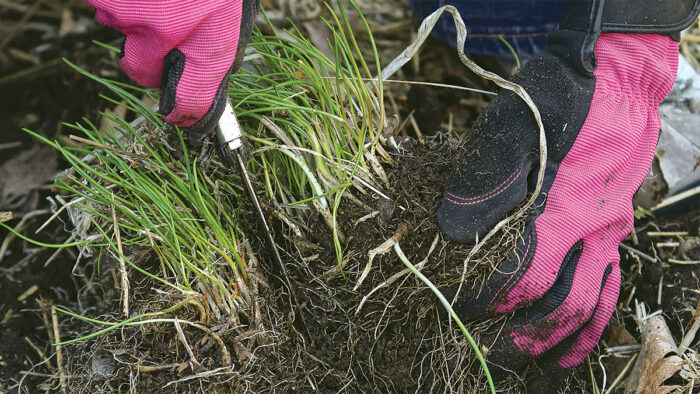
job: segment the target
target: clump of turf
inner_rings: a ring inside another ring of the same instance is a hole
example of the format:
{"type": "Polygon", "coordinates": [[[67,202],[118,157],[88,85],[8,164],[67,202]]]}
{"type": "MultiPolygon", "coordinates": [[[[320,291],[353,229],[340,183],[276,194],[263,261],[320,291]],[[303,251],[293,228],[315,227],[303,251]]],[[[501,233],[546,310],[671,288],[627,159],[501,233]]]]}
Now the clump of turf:
{"type": "MultiPolygon", "coordinates": [[[[460,150],[457,137],[447,134],[423,144],[392,140],[392,123],[384,110],[382,78],[374,79],[372,72],[382,73],[374,45],[372,71],[359,47],[344,8],[328,7],[329,58],[304,37],[296,27],[269,35],[255,32],[248,51],[249,66],[231,78],[229,92],[249,142],[248,163],[283,256],[292,269],[288,280],[299,296],[300,309],[293,307],[258,228],[238,176],[222,165],[208,143],[192,152],[182,131],[169,129],[138,97],[152,93],[79,71],[111,89],[115,97],[104,97],[139,117],[132,123],[111,115],[108,128],[100,130],[88,122],[69,126],[79,134],[77,147],[43,139],[72,165],[55,185],[68,200],[64,207],[70,214],[81,264],[95,272],[82,309],[57,307],[64,315],[62,342],[71,391],[174,388],[183,390],[378,391],[482,391],[492,388],[478,344],[483,333],[497,332],[503,319],[460,325],[446,310],[435,294],[453,287],[463,279],[463,264],[472,246],[453,244],[442,237],[434,218],[444,181],[460,150]],[[373,266],[367,269],[370,253],[376,253],[373,266]],[[95,287],[115,289],[98,295],[95,287]]],[[[482,282],[499,256],[487,247],[472,257],[464,278],[469,284],[482,282]]],[[[521,224],[517,223],[493,237],[502,252],[512,245],[521,224]]],[[[369,39],[373,43],[365,18],[351,1],[369,39]]],[[[501,390],[517,390],[513,381],[498,383],[501,390]]]]}

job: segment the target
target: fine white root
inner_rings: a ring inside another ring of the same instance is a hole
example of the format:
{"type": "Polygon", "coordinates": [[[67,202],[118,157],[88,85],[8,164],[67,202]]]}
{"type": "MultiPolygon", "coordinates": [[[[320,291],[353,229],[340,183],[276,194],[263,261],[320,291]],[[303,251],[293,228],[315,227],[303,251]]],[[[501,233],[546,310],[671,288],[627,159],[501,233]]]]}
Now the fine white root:
{"type": "MultiPolygon", "coordinates": [[[[202,331],[217,342],[220,348],[222,368],[230,368],[232,364],[231,356],[226,346],[220,336],[215,333],[205,325],[190,321],[177,319],[178,324],[194,327],[202,331]]],[[[157,323],[171,323],[175,324],[176,319],[160,318],[156,318],[139,321],[137,324],[141,325],[157,323]]]]}
{"type": "Polygon", "coordinates": [[[352,291],[356,291],[359,288],[369,273],[371,269],[374,258],[378,255],[384,254],[392,250],[393,246],[408,232],[408,228],[405,224],[401,224],[394,235],[390,238],[383,242],[382,244],[368,252],[368,262],[365,268],[358,279],[358,280],[352,291]]]}
{"type": "Polygon", "coordinates": [[[174,320],[174,325],[178,334],[179,338],[186,350],[193,364],[195,364],[198,368],[202,368],[202,366],[196,358],[185,336],[178,319],[176,317],[174,320]]]}
{"type": "MultiPolygon", "coordinates": [[[[358,314],[367,300],[377,291],[384,287],[391,285],[399,279],[411,272],[410,268],[407,268],[393,275],[388,279],[377,286],[373,289],[366,295],[362,299],[357,308],[355,314],[358,314]]],[[[417,270],[421,270],[434,250],[437,245],[439,238],[439,234],[436,235],[426,257],[420,262],[416,266],[417,270]]]]}
{"type": "Polygon", "coordinates": [[[356,220],[355,225],[357,225],[365,221],[373,218],[379,215],[380,213],[380,211],[376,210],[378,211],[374,211],[356,220]]]}

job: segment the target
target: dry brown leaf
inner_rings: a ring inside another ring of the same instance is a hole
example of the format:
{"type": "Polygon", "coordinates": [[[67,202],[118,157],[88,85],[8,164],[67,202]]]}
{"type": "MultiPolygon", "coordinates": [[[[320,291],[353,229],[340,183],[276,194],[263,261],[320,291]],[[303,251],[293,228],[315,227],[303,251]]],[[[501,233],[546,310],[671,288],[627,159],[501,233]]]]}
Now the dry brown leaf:
{"type": "Polygon", "coordinates": [[[681,387],[676,385],[664,385],[665,381],[680,370],[683,360],[678,355],[678,350],[666,323],[661,315],[649,318],[643,323],[642,332],[642,347],[633,371],[628,379],[629,384],[626,393],[649,394],[663,394],[668,393],[681,387]]]}
{"type": "Polygon", "coordinates": [[[31,149],[26,150],[8,160],[0,166],[0,208],[9,203],[16,198],[27,194],[49,181],[56,172],[57,164],[57,160],[55,151],[48,147],[36,146],[31,149]]]}

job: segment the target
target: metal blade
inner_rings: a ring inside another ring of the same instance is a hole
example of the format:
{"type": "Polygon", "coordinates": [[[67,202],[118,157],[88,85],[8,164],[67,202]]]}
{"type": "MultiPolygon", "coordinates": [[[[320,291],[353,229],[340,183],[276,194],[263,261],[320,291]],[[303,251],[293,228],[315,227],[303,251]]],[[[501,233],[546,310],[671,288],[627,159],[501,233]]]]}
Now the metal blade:
{"type": "Polygon", "coordinates": [[[310,335],[301,315],[301,307],[298,301],[294,287],[291,284],[286,266],[280,255],[275,242],[273,234],[262,209],[256,194],[244,161],[242,157],[239,149],[234,151],[243,178],[251,200],[252,200],[258,215],[264,227],[269,242],[274,254],[276,260],[281,270],[293,301],[292,314],[295,315],[294,310],[294,305],[299,311],[300,320],[307,331],[308,335],[310,335]]]}
{"type": "Polygon", "coordinates": [[[245,164],[239,151],[235,151],[235,155],[241,171],[249,195],[254,204],[259,217],[264,227],[277,261],[280,265],[284,275],[287,276],[287,272],[280,255],[275,245],[274,238],[270,228],[265,217],[251,181],[250,177],[245,164]]]}
{"type": "Polygon", "coordinates": [[[300,321],[306,330],[310,338],[311,336],[303,319],[299,302],[294,288],[292,287],[288,272],[275,243],[273,234],[259,202],[244,160],[241,154],[241,151],[244,144],[244,137],[231,103],[230,99],[227,98],[225,109],[218,123],[217,132],[217,140],[215,144],[225,166],[232,167],[231,156],[235,154],[235,160],[238,164],[249,196],[253,204],[262,223],[279,268],[281,269],[285,284],[288,288],[292,299],[291,308],[292,315],[296,317],[295,308],[299,311],[300,321]]]}

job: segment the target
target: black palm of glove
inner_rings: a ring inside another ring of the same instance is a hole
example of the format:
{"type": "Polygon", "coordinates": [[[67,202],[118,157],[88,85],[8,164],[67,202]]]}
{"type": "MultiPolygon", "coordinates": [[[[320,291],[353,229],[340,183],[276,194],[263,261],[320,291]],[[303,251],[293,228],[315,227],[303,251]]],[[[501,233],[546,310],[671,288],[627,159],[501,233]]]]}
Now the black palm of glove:
{"type": "MultiPolygon", "coordinates": [[[[467,146],[448,184],[438,215],[439,226],[449,238],[461,242],[473,241],[477,236],[482,236],[504,217],[506,213],[522,202],[534,187],[539,161],[539,143],[538,128],[531,111],[524,101],[513,92],[508,91],[501,94],[486,107],[473,126],[475,141],[471,146],[467,146]]],[[[559,163],[572,144],[588,112],[594,84],[592,76],[582,76],[573,72],[571,67],[561,58],[550,53],[533,56],[513,80],[526,90],[538,107],[546,129],[549,159],[554,163],[559,163]]]]}

